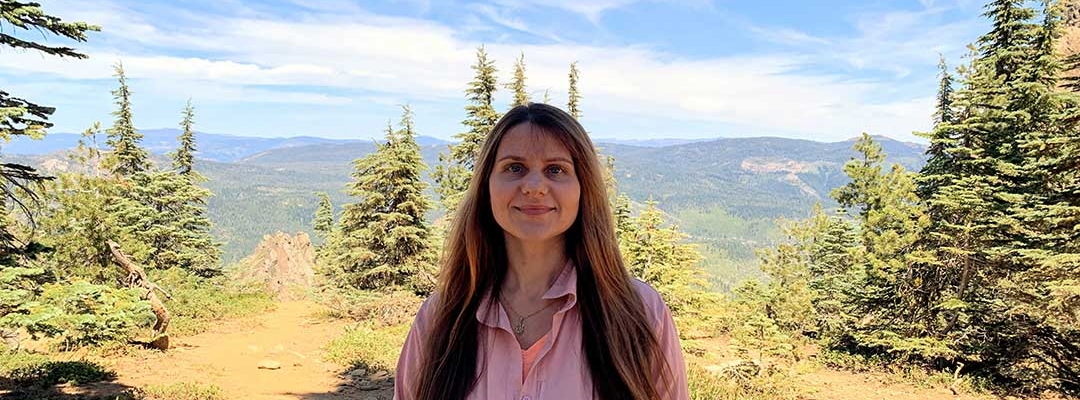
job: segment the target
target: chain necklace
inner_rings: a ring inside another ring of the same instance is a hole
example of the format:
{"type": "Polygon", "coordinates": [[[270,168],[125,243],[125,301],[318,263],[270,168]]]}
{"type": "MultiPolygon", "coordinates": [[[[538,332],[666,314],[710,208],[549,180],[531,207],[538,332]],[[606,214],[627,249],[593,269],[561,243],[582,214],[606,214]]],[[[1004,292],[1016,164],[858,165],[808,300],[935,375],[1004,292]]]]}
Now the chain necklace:
{"type": "MultiPolygon", "coordinates": [[[[555,303],[551,303],[532,313],[527,315],[520,318],[517,323],[513,325],[513,330],[515,334],[520,335],[524,333],[525,329],[525,320],[545,310],[555,303]]],[[[513,313],[521,316],[522,314],[516,311],[505,302],[502,302],[503,306],[510,310],[513,313]]]]}

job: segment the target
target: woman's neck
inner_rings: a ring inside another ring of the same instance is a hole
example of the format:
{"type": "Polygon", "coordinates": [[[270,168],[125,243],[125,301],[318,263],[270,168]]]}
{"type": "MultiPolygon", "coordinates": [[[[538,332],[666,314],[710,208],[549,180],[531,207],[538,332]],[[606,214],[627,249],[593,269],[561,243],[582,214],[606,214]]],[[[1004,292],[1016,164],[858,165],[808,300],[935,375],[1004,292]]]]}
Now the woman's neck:
{"type": "Polygon", "coordinates": [[[524,242],[511,237],[507,237],[506,248],[508,264],[506,278],[502,285],[501,295],[516,301],[523,301],[528,302],[539,301],[545,293],[559,276],[567,262],[568,257],[566,253],[564,239],[559,237],[543,242],[524,242]]]}

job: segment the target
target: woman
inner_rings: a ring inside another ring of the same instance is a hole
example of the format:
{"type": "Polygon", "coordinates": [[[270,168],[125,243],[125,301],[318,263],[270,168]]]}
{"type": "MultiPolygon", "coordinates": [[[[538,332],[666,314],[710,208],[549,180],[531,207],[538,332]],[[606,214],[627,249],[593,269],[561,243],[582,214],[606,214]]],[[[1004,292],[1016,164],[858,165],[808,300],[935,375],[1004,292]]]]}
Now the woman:
{"type": "Polygon", "coordinates": [[[672,315],[655,290],[630,276],[620,258],[600,163],[585,131],[569,114],[549,105],[535,103],[511,109],[494,127],[477,158],[473,178],[455,217],[445,249],[436,293],[423,304],[408,335],[397,368],[395,398],[401,400],[522,399],[631,399],[635,400],[688,399],[685,367],[672,315]]]}

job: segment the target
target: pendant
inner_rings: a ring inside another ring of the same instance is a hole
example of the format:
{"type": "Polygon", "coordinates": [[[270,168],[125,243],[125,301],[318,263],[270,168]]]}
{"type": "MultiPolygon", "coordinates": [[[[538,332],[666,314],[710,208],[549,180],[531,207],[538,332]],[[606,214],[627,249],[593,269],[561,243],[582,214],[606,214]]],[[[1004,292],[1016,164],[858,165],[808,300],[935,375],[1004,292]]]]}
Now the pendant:
{"type": "Polygon", "coordinates": [[[525,330],[525,319],[521,317],[518,322],[513,328],[514,332],[519,335],[523,334],[525,330]]]}

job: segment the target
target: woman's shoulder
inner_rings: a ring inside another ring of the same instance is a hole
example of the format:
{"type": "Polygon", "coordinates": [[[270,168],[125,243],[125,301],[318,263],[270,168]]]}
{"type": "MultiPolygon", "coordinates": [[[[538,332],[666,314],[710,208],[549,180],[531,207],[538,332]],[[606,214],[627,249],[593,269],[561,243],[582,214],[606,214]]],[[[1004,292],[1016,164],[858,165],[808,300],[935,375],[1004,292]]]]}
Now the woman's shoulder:
{"type": "Polygon", "coordinates": [[[439,298],[438,293],[433,293],[423,301],[417,311],[413,324],[422,331],[426,331],[427,326],[432,323],[438,306],[439,298]]]}
{"type": "Polygon", "coordinates": [[[661,323],[670,313],[668,308],[662,297],[657,290],[647,283],[635,277],[632,281],[635,289],[642,301],[647,313],[652,320],[656,323],[661,323]]]}

